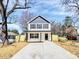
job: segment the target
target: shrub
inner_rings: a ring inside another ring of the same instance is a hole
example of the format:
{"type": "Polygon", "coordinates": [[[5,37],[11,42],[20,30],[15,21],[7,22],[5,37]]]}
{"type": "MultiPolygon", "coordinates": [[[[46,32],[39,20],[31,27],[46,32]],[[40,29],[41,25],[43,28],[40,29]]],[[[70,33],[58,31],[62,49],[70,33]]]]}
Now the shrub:
{"type": "Polygon", "coordinates": [[[59,41],[64,42],[66,42],[68,39],[64,37],[59,37],[59,41]]]}
{"type": "Polygon", "coordinates": [[[75,36],[71,35],[70,35],[66,37],[68,38],[66,39],[71,40],[77,40],[77,36],[73,35],[75,36]]]}

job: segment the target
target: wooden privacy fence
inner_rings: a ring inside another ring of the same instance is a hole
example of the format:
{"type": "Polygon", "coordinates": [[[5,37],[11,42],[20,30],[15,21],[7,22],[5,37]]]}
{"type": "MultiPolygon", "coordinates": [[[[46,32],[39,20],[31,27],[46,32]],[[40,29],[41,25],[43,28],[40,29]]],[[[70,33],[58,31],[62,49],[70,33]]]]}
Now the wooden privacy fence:
{"type": "Polygon", "coordinates": [[[68,40],[66,37],[60,37],[57,35],[52,35],[52,41],[56,41],[56,42],[60,41],[65,42],[68,40]]]}
{"type": "MultiPolygon", "coordinates": [[[[52,41],[57,41],[55,42],[62,41],[67,41],[68,39],[64,37],[60,37],[57,35],[52,34],[52,41]]],[[[15,37],[15,41],[18,42],[23,42],[27,41],[27,36],[25,35],[18,35],[15,37]]]]}
{"type": "Polygon", "coordinates": [[[26,35],[17,35],[15,41],[18,42],[25,42],[26,40],[26,35]]]}
{"type": "Polygon", "coordinates": [[[52,41],[58,41],[59,39],[58,40],[58,35],[52,35],[52,41]]]}

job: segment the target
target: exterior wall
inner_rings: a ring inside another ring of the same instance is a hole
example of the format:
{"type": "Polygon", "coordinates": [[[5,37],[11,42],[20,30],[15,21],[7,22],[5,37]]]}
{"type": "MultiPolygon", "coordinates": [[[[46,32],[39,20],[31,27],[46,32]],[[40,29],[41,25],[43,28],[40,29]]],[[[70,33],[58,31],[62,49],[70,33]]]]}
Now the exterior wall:
{"type": "Polygon", "coordinates": [[[28,32],[28,42],[35,41],[45,41],[45,34],[48,34],[48,41],[51,41],[51,32],[28,32]],[[39,34],[39,38],[37,39],[30,39],[30,33],[38,33],[39,34]]]}
{"type": "MultiPolygon", "coordinates": [[[[48,34],[48,40],[51,41],[51,23],[42,17],[40,16],[39,16],[35,18],[29,22],[28,23],[28,41],[45,41],[45,34],[48,34]],[[30,29],[30,24],[35,24],[36,26],[37,27],[31,28],[30,29]],[[38,37],[37,39],[38,36],[33,35],[35,33],[38,33],[39,35],[39,39],[38,37]],[[39,24],[41,24],[42,25],[40,29],[39,26],[36,25],[39,24]],[[43,25],[45,24],[45,25],[48,24],[48,27],[46,28],[44,27],[47,27],[43,25]],[[31,37],[33,38],[30,38],[30,33],[33,33],[32,35],[31,37]],[[34,39],[34,37],[35,37],[35,38],[34,39]]],[[[46,35],[46,37],[47,37],[47,36],[46,35]]]]}

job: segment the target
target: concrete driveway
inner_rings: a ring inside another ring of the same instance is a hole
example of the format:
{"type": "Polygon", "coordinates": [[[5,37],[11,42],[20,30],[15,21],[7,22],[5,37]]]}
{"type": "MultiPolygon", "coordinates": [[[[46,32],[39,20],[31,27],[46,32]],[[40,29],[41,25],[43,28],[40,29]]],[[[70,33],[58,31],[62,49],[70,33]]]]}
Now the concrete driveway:
{"type": "Polygon", "coordinates": [[[31,43],[27,46],[25,47],[12,57],[11,59],[79,59],[79,58],[65,50],[65,49],[58,46],[56,44],[51,42],[46,41],[43,43],[31,43]]]}

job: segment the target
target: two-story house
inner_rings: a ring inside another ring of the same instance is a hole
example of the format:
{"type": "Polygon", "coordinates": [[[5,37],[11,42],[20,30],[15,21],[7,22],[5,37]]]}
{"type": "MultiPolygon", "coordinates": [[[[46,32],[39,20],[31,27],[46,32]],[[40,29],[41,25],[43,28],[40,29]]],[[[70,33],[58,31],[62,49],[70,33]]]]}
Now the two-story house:
{"type": "Polygon", "coordinates": [[[51,26],[50,22],[41,16],[37,16],[37,17],[33,19],[28,22],[28,29],[27,36],[28,34],[27,38],[28,36],[28,42],[30,42],[33,41],[31,42],[36,41],[43,41],[47,40],[51,41],[51,26]]]}

